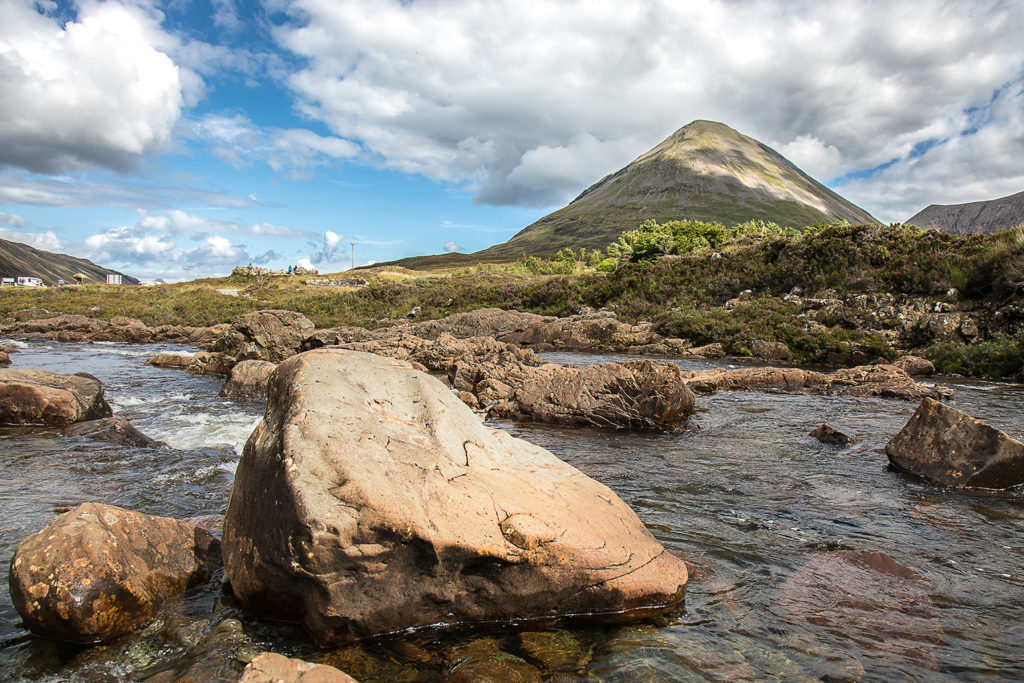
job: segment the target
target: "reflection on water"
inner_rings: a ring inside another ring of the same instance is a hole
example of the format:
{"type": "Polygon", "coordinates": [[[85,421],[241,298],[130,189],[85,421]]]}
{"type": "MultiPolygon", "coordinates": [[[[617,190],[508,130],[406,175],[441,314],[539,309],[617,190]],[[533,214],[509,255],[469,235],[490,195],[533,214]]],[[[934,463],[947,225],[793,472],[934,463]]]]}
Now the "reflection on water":
{"type": "MultiPolygon", "coordinates": [[[[216,585],[169,606],[171,622],[198,637],[229,616],[243,619],[248,645],[339,664],[361,680],[440,680],[444,672],[498,660],[508,673],[526,667],[549,678],[585,680],[906,679],[1023,678],[1024,610],[1024,503],[1019,499],[954,494],[888,471],[882,449],[917,406],[893,400],[726,392],[698,399],[698,412],[685,433],[649,435],[502,423],[494,425],[539,444],[612,488],[633,507],[659,540],[693,567],[685,608],[671,618],[649,624],[466,636],[422,634],[328,652],[318,650],[294,627],[250,621],[216,585]],[[849,448],[821,444],[807,434],[825,420],[859,437],[849,448]],[[876,551],[892,556],[898,566],[877,559],[876,551]]],[[[217,400],[220,380],[143,366],[145,355],[171,347],[33,343],[13,356],[14,367],[43,367],[65,372],[88,371],[103,380],[115,411],[170,449],[134,449],[16,429],[0,434],[0,546],[7,561],[15,544],[62,510],[89,499],[154,513],[183,516],[223,512],[239,449],[261,413],[261,406],[217,400]]],[[[26,636],[6,594],[0,600],[0,678],[127,680],[155,671],[185,650],[188,637],[168,637],[166,624],[107,648],[80,651],[26,636]]],[[[987,382],[955,382],[956,406],[1019,437],[1024,435],[1024,389],[987,382]]],[[[544,359],[586,365],[609,357],[545,353],[544,359]]]]}

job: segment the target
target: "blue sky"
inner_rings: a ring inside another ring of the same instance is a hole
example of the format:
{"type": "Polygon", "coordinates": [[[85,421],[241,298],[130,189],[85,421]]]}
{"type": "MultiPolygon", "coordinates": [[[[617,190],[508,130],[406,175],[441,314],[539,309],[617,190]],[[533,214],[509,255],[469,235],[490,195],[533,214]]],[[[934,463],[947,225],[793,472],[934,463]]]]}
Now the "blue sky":
{"type": "Polygon", "coordinates": [[[885,221],[904,220],[928,204],[988,200],[1024,189],[1024,4],[1013,2],[817,2],[746,0],[615,2],[608,0],[377,0],[142,0],[69,2],[0,0],[0,237],[87,258],[142,278],[170,280],[227,273],[239,263],[312,265],[328,273],[356,264],[452,250],[474,251],[502,241],[696,118],[719,120],[776,148],[815,177],[885,221]]]}

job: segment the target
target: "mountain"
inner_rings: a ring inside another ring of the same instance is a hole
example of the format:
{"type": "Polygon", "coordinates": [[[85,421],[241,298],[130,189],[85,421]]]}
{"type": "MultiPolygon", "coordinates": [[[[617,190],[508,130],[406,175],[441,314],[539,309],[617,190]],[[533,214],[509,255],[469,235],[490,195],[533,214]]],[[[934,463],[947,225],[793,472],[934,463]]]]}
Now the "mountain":
{"type": "Polygon", "coordinates": [[[1024,223],[1024,191],[1012,195],[993,200],[951,205],[930,205],[904,222],[928,230],[934,229],[959,234],[988,234],[1008,229],[1024,223]]]}
{"type": "Polygon", "coordinates": [[[599,180],[569,204],[535,222],[505,242],[477,253],[481,256],[497,255],[515,258],[523,254],[552,254],[564,247],[598,249],[615,240],[622,231],[635,228],[645,220],[699,219],[733,225],[753,218],[798,228],[824,221],[846,220],[855,224],[878,223],[870,214],[818,183],[770,147],[718,122],[698,120],[685,126],[623,168],[599,180]]]}
{"type": "MultiPolygon", "coordinates": [[[[81,273],[86,276],[86,283],[105,283],[107,274],[121,274],[117,271],[99,266],[88,260],[60,254],[43,251],[21,243],[0,239],[0,276],[14,278],[21,276],[39,277],[48,285],[55,285],[58,279],[62,279],[69,283],[75,283],[74,275],[81,273]]],[[[122,274],[124,284],[138,284],[138,280],[122,274]]]]}

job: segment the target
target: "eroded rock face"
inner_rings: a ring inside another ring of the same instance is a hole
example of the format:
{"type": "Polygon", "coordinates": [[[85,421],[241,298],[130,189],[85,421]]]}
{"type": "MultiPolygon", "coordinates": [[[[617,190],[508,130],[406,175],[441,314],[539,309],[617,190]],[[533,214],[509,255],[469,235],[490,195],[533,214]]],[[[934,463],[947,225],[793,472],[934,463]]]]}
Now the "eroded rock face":
{"type": "Polygon", "coordinates": [[[885,449],[891,464],[899,470],[915,474],[940,485],[955,487],[977,487],[1001,489],[1024,484],[1024,444],[954,408],[926,398],[900,432],[888,442],[885,449]]]}
{"type": "Polygon", "coordinates": [[[0,424],[39,424],[62,426],[77,422],[108,417],[113,413],[104,398],[102,382],[85,372],[69,375],[34,369],[0,369],[0,424]]]}
{"type": "Polygon", "coordinates": [[[267,383],[277,364],[266,361],[252,360],[246,360],[238,363],[232,367],[230,376],[220,391],[219,396],[233,399],[253,401],[265,400],[267,395],[267,383]]]}
{"type": "Polygon", "coordinates": [[[680,602],[687,577],[685,563],[667,553],[616,495],[541,448],[485,426],[444,384],[404,363],[365,353],[324,349],[301,354],[281,364],[271,379],[267,416],[249,439],[238,467],[225,521],[224,544],[226,567],[236,595],[253,611],[270,617],[301,622],[323,646],[377,634],[415,627],[587,614],[618,619],[667,610],[680,602]]]}
{"type": "Polygon", "coordinates": [[[219,544],[207,531],[174,519],[152,516],[98,503],[85,503],[53,520],[43,530],[19,542],[11,561],[9,582],[12,601],[27,626],[36,635],[76,643],[97,643],[125,634],[152,619],[161,601],[209,578],[221,559],[219,544]]]}
{"type": "Polygon", "coordinates": [[[229,329],[211,345],[211,350],[223,353],[237,360],[263,360],[277,363],[293,355],[299,351],[304,339],[314,331],[314,324],[301,313],[283,310],[262,310],[240,315],[233,320],[229,329]]]}
{"type": "Polygon", "coordinates": [[[936,369],[933,363],[926,359],[917,356],[909,355],[904,355],[896,360],[893,364],[912,376],[930,376],[934,374],[936,369]]]}
{"type": "Polygon", "coordinates": [[[108,417],[100,419],[76,423],[62,430],[65,436],[77,436],[97,440],[107,441],[115,444],[151,448],[160,447],[162,443],[148,437],[139,431],[124,418],[116,417],[108,417]]]}

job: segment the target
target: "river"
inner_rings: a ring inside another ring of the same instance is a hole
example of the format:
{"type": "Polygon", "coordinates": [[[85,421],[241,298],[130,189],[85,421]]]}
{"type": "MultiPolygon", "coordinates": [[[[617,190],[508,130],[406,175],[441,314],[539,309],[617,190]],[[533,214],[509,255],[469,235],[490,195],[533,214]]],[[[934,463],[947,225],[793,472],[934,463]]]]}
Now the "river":
{"type": "MultiPolygon", "coordinates": [[[[507,423],[493,425],[544,447],[619,493],[670,551],[685,559],[693,570],[684,608],[653,623],[554,630],[540,635],[510,631],[487,634],[487,644],[529,661],[549,680],[941,680],[1024,679],[1024,504],[1020,497],[952,493],[888,470],[883,447],[915,411],[915,404],[895,400],[725,392],[697,399],[698,409],[686,431],[655,435],[507,423]],[[859,441],[850,448],[821,444],[807,434],[824,421],[853,432],[859,441]],[[860,562],[867,552],[884,552],[906,569],[860,562]]],[[[60,436],[57,431],[7,428],[0,433],[0,559],[6,564],[19,540],[43,527],[55,514],[85,501],[100,501],[148,513],[180,517],[223,513],[241,446],[262,414],[261,405],[217,399],[221,380],[143,365],[147,356],[159,351],[189,350],[166,345],[70,344],[32,341],[12,355],[13,367],[88,372],[102,380],[114,411],[167,448],[131,448],[60,436]]],[[[442,680],[449,664],[481,640],[482,634],[436,634],[378,641],[331,652],[317,650],[297,627],[253,621],[216,582],[169,604],[160,618],[201,635],[227,616],[242,619],[250,650],[267,649],[342,666],[360,680],[442,680]]],[[[187,651],[188,645],[167,638],[155,627],[105,647],[81,649],[29,636],[5,592],[0,597],[0,679],[122,681],[144,679],[187,651]]],[[[1024,388],[1000,383],[944,380],[958,392],[953,405],[1020,438],[1024,433],[1024,388]]],[[[616,357],[544,353],[545,361],[586,365],[616,357]]],[[[708,364],[682,362],[687,370],[708,364]]]]}

